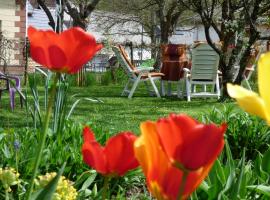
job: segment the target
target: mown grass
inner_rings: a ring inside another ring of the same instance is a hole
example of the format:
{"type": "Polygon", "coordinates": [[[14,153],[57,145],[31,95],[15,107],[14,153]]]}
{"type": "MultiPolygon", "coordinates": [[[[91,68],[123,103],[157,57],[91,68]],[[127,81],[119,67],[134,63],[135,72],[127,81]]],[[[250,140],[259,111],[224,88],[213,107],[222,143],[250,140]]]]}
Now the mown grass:
{"type": "MultiPolygon", "coordinates": [[[[74,110],[71,116],[71,119],[83,124],[90,122],[95,124],[97,126],[102,126],[104,130],[109,130],[116,133],[117,132],[125,130],[131,130],[138,134],[140,122],[147,120],[157,120],[158,118],[166,116],[170,113],[186,113],[196,118],[198,118],[201,114],[209,112],[213,106],[217,108],[223,107],[223,103],[218,102],[217,99],[194,99],[190,102],[188,102],[184,99],[180,99],[175,96],[171,97],[159,98],[149,96],[142,83],[136,91],[134,97],[130,100],[126,97],[122,97],[120,96],[123,86],[119,84],[112,84],[105,86],[96,84],[88,87],[70,87],[68,98],[69,108],[77,99],[90,98],[97,98],[103,102],[93,102],[85,100],[81,100],[74,110]]],[[[29,114],[27,114],[25,107],[21,109],[19,105],[19,99],[17,94],[16,101],[16,106],[14,111],[11,111],[9,104],[9,98],[8,93],[5,93],[2,98],[0,106],[0,127],[4,128],[13,127],[11,128],[20,127],[32,126],[32,119],[29,114]]],[[[39,86],[39,96],[41,109],[44,104],[44,89],[39,86]]],[[[24,89],[23,91],[28,93],[28,96],[31,97],[29,90],[24,89]]],[[[226,103],[226,105],[235,105],[235,103],[226,103]]]]}

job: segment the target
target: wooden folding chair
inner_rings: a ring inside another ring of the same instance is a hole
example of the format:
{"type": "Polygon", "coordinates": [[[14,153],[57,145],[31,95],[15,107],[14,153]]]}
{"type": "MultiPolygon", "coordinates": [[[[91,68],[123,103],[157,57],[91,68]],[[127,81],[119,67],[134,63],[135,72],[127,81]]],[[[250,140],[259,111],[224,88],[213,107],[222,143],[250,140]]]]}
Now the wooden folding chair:
{"type": "Polygon", "coordinates": [[[161,97],[154,81],[158,80],[162,79],[161,78],[164,74],[157,72],[149,72],[154,69],[152,68],[154,67],[135,67],[130,61],[123,47],[119,45],[120,46],[113,46],[112,49],[117,57],[118,60],[121,66],[125,71],[129,78],[127,83],[124,88],[122,94],[122,96],[126,94],[128,95],[128,98],[132,98],[133,95],[137,87],[140,82],[144,82],[150,94],[151,92],[147,84],[148,80],[150,82],[152,86],[157,97],[161,97]]]}

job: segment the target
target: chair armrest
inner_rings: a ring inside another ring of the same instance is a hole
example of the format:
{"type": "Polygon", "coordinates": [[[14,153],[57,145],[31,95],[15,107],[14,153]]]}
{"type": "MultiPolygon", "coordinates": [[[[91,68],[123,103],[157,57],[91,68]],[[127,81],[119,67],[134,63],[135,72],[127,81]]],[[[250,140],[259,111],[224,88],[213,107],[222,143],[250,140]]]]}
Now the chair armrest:
{"type": "Polygon", "coordinates": [[[184,77],[187,78],[190,76],[190,69],[186,68],[183,68],[184,73],[184,77]]]}
{"type": "Polygon", "coordinates": [[[245,71],[252,71],[256,70],[252,67],[249,67],[245,68],[245,71]]]}
{"type": "Polygon", "coordinates": [[[183,68],[183,71],[186,73],[190,73],[190,69],[186,68],[183,68]]]}
{"type": "Polygon", "coordinates": [[[134,71],[138,73],[143,72],[148,72],[154,69],[153,67],[137,67],[134,71]]]}

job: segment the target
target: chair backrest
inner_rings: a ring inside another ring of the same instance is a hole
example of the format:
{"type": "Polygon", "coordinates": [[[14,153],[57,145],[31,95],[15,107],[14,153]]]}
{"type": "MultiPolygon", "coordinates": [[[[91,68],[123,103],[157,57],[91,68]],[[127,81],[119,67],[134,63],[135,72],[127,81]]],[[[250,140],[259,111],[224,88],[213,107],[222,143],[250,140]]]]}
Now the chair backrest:
{"type": "Polygon", "coordinates": [[[120,65],[125,71],[130,78],[135,78],[137,77],[135,72],[134,70],[136,69],[134,65],[133,66],[129,59],[123,47],[119,45],[117,46],[113,46],[112,49],[116,56],[120,65]]]}
{"type": "Polygon", "coordinates": [[[197,47],[192,50],[192,61],[191,76],[191,80],[198,81],[204,81],[215,82],[216,80],[218,70],[219,60],[219,55],[212,48],[212,47],[207,44],[204,43],[197,46],[197,47]]]}
{"type": "Polygon", "coordinates": [[[162,57],[162,62],[177,61],[182,61],[183,59],[187,59],[186,52],[186,48],[188,47],[184,44],[168,44],[164,45],[161,45],[162,57]]]}
{"type": "Polygon", "coordinates": [[[243,75],[244,75],[247,80],[249,80],[253,72],[254,71],[258,61],[262,53],[262,48],[258,48],[260,49],[254,49],[252,50],[249,58],[248,57],[248,62],[243,75]]]}

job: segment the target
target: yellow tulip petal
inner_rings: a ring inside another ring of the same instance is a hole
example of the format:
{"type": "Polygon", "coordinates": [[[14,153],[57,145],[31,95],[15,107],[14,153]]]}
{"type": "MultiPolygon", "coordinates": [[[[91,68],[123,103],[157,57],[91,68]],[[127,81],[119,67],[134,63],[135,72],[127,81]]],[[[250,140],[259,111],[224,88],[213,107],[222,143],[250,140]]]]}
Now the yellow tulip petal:
{"type": "Polygon", "coordinates": [[[244,108],[243,109],[251,114],[252,114],[256,115],[264,119],[270,123],[269,113],[267,113],[266,106],[264,100],[260,97],[259,97],[257,93],[253,92],[242,87],[237,85],[227,84],[227,89],[230,96],[236,99],[240,107],[244,108]]]}
{"type": "Polygon", "coordinates": [[[141,136],[135,141],[134,146],[134,148],[135,156],[138,160],[142,168],[145,173],[148,171],[149,167],[147,156],[144,154],[147,152],[145,144],[145,141],[143,136],[141,136]]]}
{"type": "Polygon", "coordinates": [[[270,113],[270,52],[267,53],[262,55],[259,60],[258,63],[258,79],[260,95],[264,101],[268,113],[270,113]]]}

